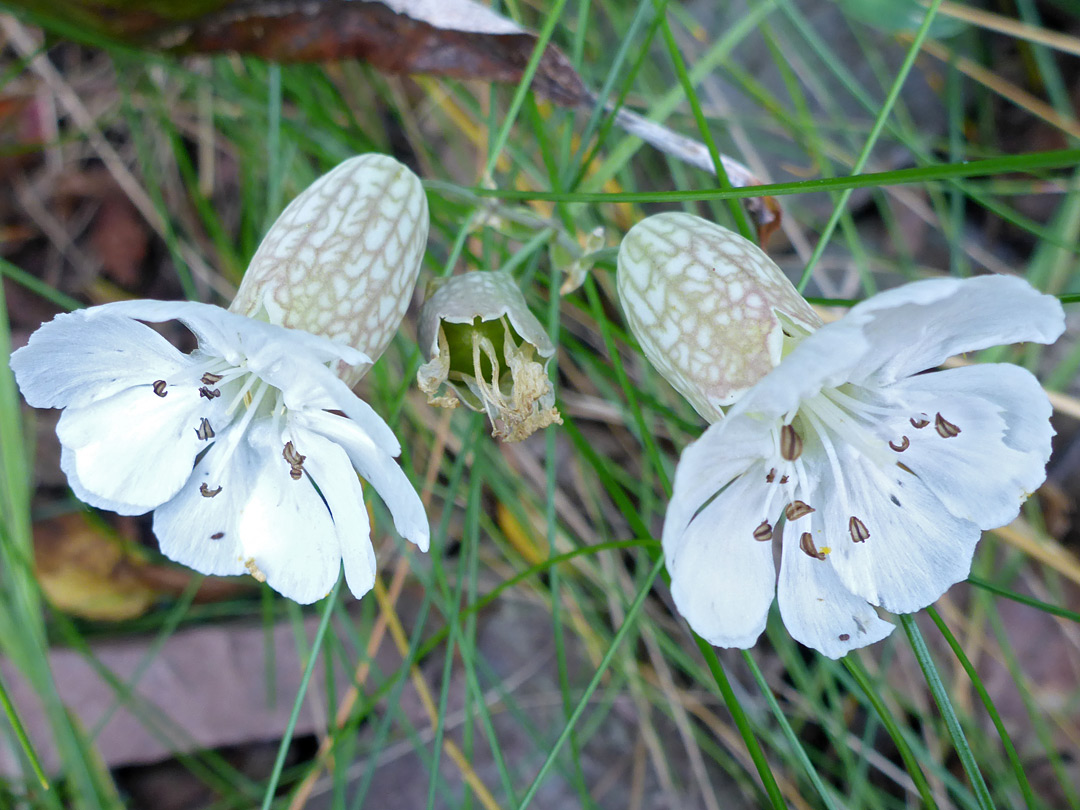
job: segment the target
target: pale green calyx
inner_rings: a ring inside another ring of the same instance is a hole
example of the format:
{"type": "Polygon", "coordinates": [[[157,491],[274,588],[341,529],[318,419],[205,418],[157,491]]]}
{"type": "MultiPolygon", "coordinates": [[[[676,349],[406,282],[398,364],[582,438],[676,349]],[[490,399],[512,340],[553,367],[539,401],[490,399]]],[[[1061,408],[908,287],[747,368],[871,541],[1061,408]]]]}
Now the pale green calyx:
{"type": "MultiPolygon", "coordinates": [[[[330,338],[362,351],[373,363],[387,347],[408,307],[424,252],[429,225],[427,201],[420,181],[408,168],[387,155],[365,154],[345,161],[311,185],[290,203],[265,236],[247,271],[229,311],[330,338]]],[[[371,365],[363,362],[357,366],[338,365],[338,373],[349,386],[355,385],[371,365]]]]}
{"type": "Polygon", "coordinates": [[[691,214],[671,212],[648,217],[632,228],[623,240],[618,253],[617,285],[626,320],[650,362],[709,422],[723,418],[723,407],[733,403],[780,362],[786,339],[789,345],[822,325],[820,319],[779,268],[758,246],[733,232],[691,214]]]}
{"type": "Polygon", "coordinates": [[[418,327],[418,341],[427,361],[417,372],[419,388],[427,395],[430,404],[453,409],[460,401],[473,410],[486,413],[493,424],[492,436],[518,442],[542,427],[562,421],[554,403],[554,391],[546,369],[556,350],[538,319],[529,311],[522,293],[510,276],[495,272],[474,272],[453,277],[434,287],[422,309],[418,327]],[[449,389],[449,395],[439,395],[444,383],[449,389]]]}

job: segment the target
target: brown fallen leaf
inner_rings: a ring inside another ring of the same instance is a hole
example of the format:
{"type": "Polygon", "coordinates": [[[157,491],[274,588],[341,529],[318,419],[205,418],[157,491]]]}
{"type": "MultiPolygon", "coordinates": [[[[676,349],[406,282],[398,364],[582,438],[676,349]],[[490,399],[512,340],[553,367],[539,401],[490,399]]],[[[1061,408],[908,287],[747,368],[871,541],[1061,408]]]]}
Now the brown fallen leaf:
{"type": "Polygon", "coordinates": [[[140,562],[130,557],[117,541],[107,536],[82,513],[72,513],[34,523],[35,572],[46,597],[53,606],[66,613],[84,618],[105,621],[118,621],[138,617],[147,611],[157,597],[153,589],[141,581],[135,572],[140,562]]]}
{"type": "MultiPolygon", "coordinates": [[[[150,563],[111,536],[84,513],[72,513],[36,522],[34,528],[35,573],[46,597],[55,608],[74,616],[99,621],[120,621],[135,618],[145,613],[162,596],[179,596],[189,585],[194,574],[188,570],[150,563]]],[[[194,601],[201,603],[233,598],[252,589],[247,578],[224,578],[206,577],[200,585],[194,601]]]]}
{"type": "MultiPolygon", "coordinates": [[[[238,0],[203,0],[196,4],[170,0],[12,0],[56,16],[69,7],[81,22],[88,20],[100,31],[139,46],[183,53],[229,52],[251,54],[276,62],[319,62],[344,59],[362,59],[383,72],[399,74],[427,74],[510,83],[520,83],[538,40],[536,35],[474,0],[238,0]]],[[[540,58],[532,82],[532,90],[556,103],[569,108],[591,110],[597,99],[559,48],[549,44],[540,58]]],[[[710,173],[716,170],[705,145],[622,107],[613,111],[617,125],[673,157],[710,173]]],[[[781,210],[773,197],[748,198],[743,202],[755,222],[762,245],[781,224],[781,210]]],[[[743,163],[722,155],[723,167],[733,187],[758,186],[761,182],[743,163]]]]}

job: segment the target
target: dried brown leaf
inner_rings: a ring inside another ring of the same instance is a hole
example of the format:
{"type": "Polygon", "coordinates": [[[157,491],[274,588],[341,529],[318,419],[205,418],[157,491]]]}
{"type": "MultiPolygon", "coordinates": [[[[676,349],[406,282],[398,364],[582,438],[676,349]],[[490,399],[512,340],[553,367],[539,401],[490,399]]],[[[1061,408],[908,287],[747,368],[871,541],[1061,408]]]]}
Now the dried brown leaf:
{"type": "MultiPolygon", "coordinates": [[[[399,74],[421,73],[512,83],[520,80],[536,43],[536,36],[472,0],[387,0],[381,2],[314,0],[287,0],[232,6],[224,13],[211,15],[170,32],[163,44],[182,52],[241,52],[280,62],[317,62],[351,58],[364,60],[383,72],[399,74]]],[[[549,45],[540,59],[532,89],[559,104],[572,107],[590,103],[593,98],[561,50],[549,45]]]]}

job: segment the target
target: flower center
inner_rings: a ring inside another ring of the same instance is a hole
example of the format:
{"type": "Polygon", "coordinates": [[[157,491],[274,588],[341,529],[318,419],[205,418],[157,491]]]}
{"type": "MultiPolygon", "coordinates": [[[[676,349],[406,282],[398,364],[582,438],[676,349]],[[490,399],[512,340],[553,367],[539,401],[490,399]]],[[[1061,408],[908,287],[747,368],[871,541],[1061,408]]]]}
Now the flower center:
{"type": "MultiPolygon", "coordinates": [[[[771,541],[774,529],[767,516],[777,514],[783,503],[783,518],[789,522],[801,521],[816,511],[813,504],[825,497],[838,499],[849,516],[846,528],[852,543],[865,543],[872,535],[873,527],[853,511],[854,506],[847,491],[841,457],[838,447],[854,451],[883,470],[897,467],[909,474],[916,474],[897,457],[912,445],[912,436],[925,429],[931,438],[951,439],[961,434],[961,428],[937,412],[932,418],[925,414],[917,414],[904,423],[896,405],[876,403],[870,392],[852,384],[829,388],[802,402],[796,411],[785,416],[772,432],[773,451],[766,461],[765,483],[770,487],[765,503],[765,519],[753,532],[754,540],[771,541]],[[836,491],[822,492],[807,474],[807,466],[819,477],[825,477],[827,469],[832,468],[830,479],[836,491]],[[889,436],[899,422],[905,431],[898,436],[889,436]]],[[[800,549],[809,556],[824,561],[830,552],[829,547],[816,548],[811,532],[805,531],[800,534],[800,549]]]]}
{"type": "MultiPolygon", "coordinates": [[[[279,428],[287,414],[282,391],[251,371],[244,362],[235,367],[222,359],[208,367],[199,380],[202,385],[199,394],[210,403],[224,394],[225,407],[212,415],[217,419],[224,415],[225,423],[214,426],[208,417],[203,417],[197,431],[199,438],[209,440],[218,437],[207,450],[209,465],[206,477],[214,483],[222,480],[224,471],[254,419],[272,418],[275,429],[279,428]]],[[[284,455],[294,480],[301,478],[303,458],[289,442],[284,455]]],[[[210,485],[205,483],[199,488],[204,497],[216,497],[223,489],[221,484],[210,485]]]]}

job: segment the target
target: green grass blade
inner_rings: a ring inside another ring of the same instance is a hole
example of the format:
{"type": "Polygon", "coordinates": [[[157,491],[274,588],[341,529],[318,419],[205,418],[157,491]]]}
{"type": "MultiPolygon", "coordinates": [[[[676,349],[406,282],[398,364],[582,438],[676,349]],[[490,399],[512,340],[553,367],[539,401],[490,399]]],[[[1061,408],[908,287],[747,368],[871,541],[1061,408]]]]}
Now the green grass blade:
{"type": "Polygon", "coordinates": [[[923,672],[930,691],[941,713],[960,760],[974,790],[981,810],[992,810],[995,806],[977,763],[976,759],[953,707],[947,691],[923,637],[911,615],[903,614],[898,617],[907,635],[913,651],[923,672]]]}
{"type": "Polygon", "coordinates": [[[663,557],[659,556],[653,565],[643,585],[627,611],[625,619],[613,637],[604,654],[597,669],[558,737],[552,745],[545,760],[519,803],[517,810],[525,810],[535,797],[544,779],[562,748],[566,743],[589,703],[620,645],[634,625],[656,579],[663,569],[663,557]]]}
{"type": "Polygon", "coordinates": [[[933,606],[929,606],[927,612],[956,656],[979,696],[999,735],[1015,774],[1026,805],[1031,810],[1039,806],[1016,750],[999,713],[977,672],[958,641],[933,606]]]}
{"type": "Polygon", "coordinates": [[[261,810],[270,810],[284,766],[285,760],[314,669],[316,665],[342,582],[340,574],[338,579],[330,593],[325,599],[321,618],[313,640],[311,649],[297,693],[274,763],[261,806],[261,810]]]}

